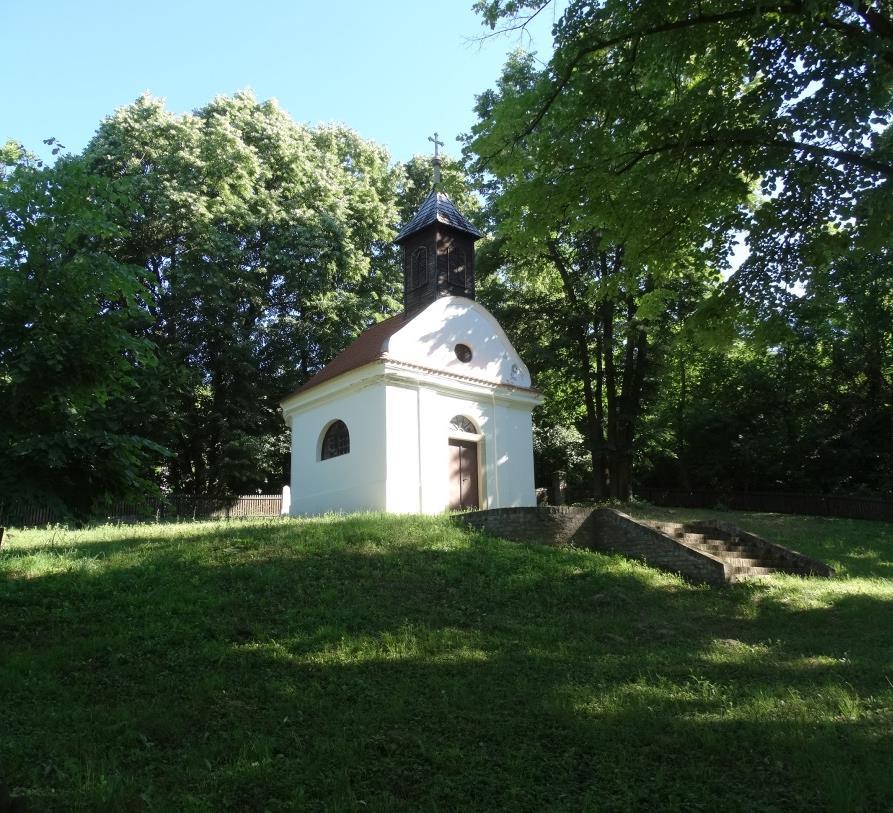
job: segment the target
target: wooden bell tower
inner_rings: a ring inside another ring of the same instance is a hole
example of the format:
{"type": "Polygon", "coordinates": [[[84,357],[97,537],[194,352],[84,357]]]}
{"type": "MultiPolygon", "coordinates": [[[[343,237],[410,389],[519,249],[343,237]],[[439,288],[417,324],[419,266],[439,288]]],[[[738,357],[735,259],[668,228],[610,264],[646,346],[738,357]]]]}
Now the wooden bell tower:
{"type": "Polygon", "coordinates": [[[430,193],[415,215],[403,228],[393,241],[403,248],[404,310],[406,317],[411,317],[442,296],[463,296],[475,299],[474,254],[474,243],[483,236],[458,210],[445,193],[439,191],[440,177],[440,160],[437,147],[441,145],[436,134],[430,139],[435,143],[434,169],[435,183],[430,193]]]}

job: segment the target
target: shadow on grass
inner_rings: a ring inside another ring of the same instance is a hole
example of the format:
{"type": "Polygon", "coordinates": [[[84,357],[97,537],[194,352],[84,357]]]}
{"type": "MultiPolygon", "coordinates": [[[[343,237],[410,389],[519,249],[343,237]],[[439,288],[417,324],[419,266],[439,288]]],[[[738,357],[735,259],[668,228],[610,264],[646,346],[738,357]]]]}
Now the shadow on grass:
{"type": "Polygon", "coordinates": [[[428,541],[401,541],[402,524],[351,520],[338,524],[272,524],[262,533],[248,525],[162,538],[150,530],[78,547],[83,555],[115,558],[98,570],[10,580],[1,586],[0,638],[4,643],[0,680],[4,725],[0,731],[0,766],[11,785],[23,789],[36,809],[395,809],[633,809],[637,808],[753,810],[880,809],[893,792],[889,711],[883,704],[893,633],[893,603],[871,596],[847,595],[806,611],[785,604],[779,592],[753,585],[720,592],[696,588],[615,557],[505,543],[428,525],[428,541]]]}

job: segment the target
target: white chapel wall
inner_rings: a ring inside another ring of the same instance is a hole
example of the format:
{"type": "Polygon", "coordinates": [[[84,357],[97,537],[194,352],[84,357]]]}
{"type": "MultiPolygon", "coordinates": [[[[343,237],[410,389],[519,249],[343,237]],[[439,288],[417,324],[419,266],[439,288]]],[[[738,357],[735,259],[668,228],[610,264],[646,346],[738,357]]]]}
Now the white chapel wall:
{"type": "Polygon", "coordinates": [[[389,339],[386,349],[389,356],[397,360],[427,368],[498,383],[505,383],[520,387],[531,387],[530,373],[493,315],[481,304],[464,297],[444,297],[437,300],[416,316],[389,339]],[[464,363],[456,357],[455,346],[460,343],[468,346],[472,351],[472,360],[464,363]]]}
{"type": "Polygon", "coordinates": [[[494,475],[494,487],[499,491],[499,507],[523,507],[536,505],[533,462],[532,427],[531,409],[496,403],[495,408],[495,437],[493,443],[494,475]]]}
{"type": "Polygon", "coordinates": [[[421,394],[417,388],[388,385],[386,389],[386,416],[385,429],[387,438],[386,469],[387,476],[386,491],[386,511],[393,513],[420,513],[420,478],[419,443],[421,432],[419,405],[421,394]]]}
{"type": "Polygon", "coordinates": [[[377,383],[354,390],[340,393],[336,398],[320,401],[292,416],[291,482],[291,514],[295,516],[319,514],[331,511],[385,510],[386,504],[385,393],[383,383],[377,383]],[[336,419],[344,420],[350,435],[350,453],[320,461],[320,441],[326,427],[336,419]]]}
{"type": "Polygon", "coordinates": [[[392,512],[437,514],[447,509],[449,498],[449,422],[455,415],[463,415],[470,418],[483,436],[478,446],[480,499],[482,508],[535,505],[530,405],[509,406],[501,404],[488,395],[475,396],[445,391],[418,381],[388,385],[386,398],[388,446],[387,457],[387,511],[392,512]]]}

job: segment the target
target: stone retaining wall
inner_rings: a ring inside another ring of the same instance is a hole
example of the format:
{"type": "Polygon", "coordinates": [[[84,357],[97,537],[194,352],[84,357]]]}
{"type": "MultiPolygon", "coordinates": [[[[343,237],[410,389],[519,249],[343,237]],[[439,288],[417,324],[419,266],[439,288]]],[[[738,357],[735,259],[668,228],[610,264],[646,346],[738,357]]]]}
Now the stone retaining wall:
{"type": "Polygon", "coordinates": [[[495,509],[454,515],[456,521],[492,535],[516,541],[545,544],[553,546],[569,544],[610,553],[619,553],[642,561],[657,568],[678,573],[695,582],[721,583],[725,581],[724,567],[721,562],[708,555],[693,550],[657,531],[639,523],[627,515],[613,509],[570,506],[495,509]]]}
{"type": "Polygon", "coordinates": [[[522,542],[537,543],[554,546],[566,544],[612,553],[618,553],[640,560],[653,567],[679,574],[696,583],[722,584],[727,580],[722,562],[706,553],[696,551],[616,510],[570,506],[531,508],[505,508],[473,512],[455,515],[455,521],[491,535],[522,542]]]}
{"type": "Polygon", "coordinates": [[[617,553],[642,561],[651,566],[666,571],[680,574],[695,583],[723,584],[726,580],[725,567],[721,561],[705,553],[694,550],[655,529],[642,524],[625,514],[611,509],[594,509],[593,514],[593,535],[591,547],[604,552],[617,553]]]}
{"type": "Polygon", "coordinates": [[[456,521],[492,535],[516,541],[538,543],[552,546],[572,544],[582,547],[590,547],[592,509],[583,507],[543,506],[535,508],[501,508],[453,515],[456,521]]]}

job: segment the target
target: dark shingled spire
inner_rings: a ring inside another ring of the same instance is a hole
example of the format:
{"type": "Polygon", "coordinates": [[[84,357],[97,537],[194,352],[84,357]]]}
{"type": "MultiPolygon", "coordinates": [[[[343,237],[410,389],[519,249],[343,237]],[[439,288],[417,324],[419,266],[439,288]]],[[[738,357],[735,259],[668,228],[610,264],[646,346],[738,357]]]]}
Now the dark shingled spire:
{"type": "Polygon", "coordinates": [[[404,314],[410,318],[425,308],[438,298],[446,296],[463,296],[473,300],[475,296],[474,257],[474,243],[483,236],[458,210],[446,194],[437,189],[441,179],[439,148],[443,143],[436,132],[428,140],[434,143],[435,154],[432,160],[434,172],[434,186],[417,212],[396,236],[394,243],[401,246],[404,275],[404,314]]]}
{"type": "Polygon", "coordinates": [[[440,223],[470,235],[476,240],[484,237],[458,210],[446,194],[435,189],[432,190],[414,217],[403,227],[394,240],[398,244],[416,232],[434,223],[440,223]]]}

